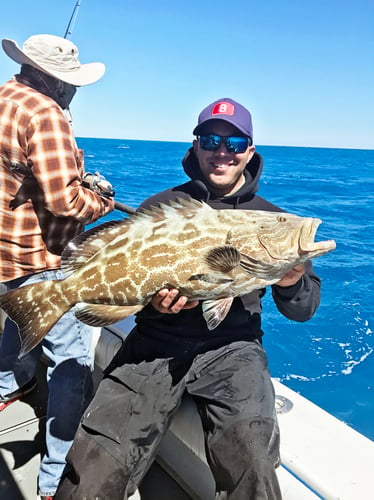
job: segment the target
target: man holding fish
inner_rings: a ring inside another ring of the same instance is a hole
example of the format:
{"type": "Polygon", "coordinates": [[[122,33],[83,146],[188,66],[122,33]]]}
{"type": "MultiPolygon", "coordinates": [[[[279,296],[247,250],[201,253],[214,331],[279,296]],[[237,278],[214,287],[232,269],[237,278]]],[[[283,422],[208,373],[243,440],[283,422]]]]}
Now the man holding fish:
{"type": "MultiPolygon", "coordinates": [[[[55,496],[55,500],[127,498],[134,493],[156,455],[159,444],[186,391],[197,404],[205,436],[207,460],[216,482],[217,498],[229,500],[280,500],[281,494],[275,470],[279,462],[279,435],[275,410],[274,392],[261,339],[261,301],[267,285],[271,285],[273,298],[280,312],[289,319],[302,322],[312,317],[320,302],[320,282],[309,260],[333,249],[334,242],[313,243],[317,222],[313,219],[300,221],[255,194],[262,169],[262,158],[255,152],[251,114],[242,105],[229,98],[223,98],[207,106],[201,113],[193,133],[197,137],[183,160],[183,167],[191,181],[153,196],[142,204],[138,221],[148,221],[150,234],[142,233],[147,243],[143,249],[140,238],[133,246],[149,265],[158,251],[159,266],[172,266],[175,258],[170,249],[187,241],[185,251],[198,249],[194,269],[180,257],[179,276],[187,269],[189,278],[178,282],[171,279],[142,306],[136,306],[136,326],[108,368],[93,400],[87,409],[68,456],[69,469],[55,496]],[[165,214],[174,208],[185,216],[175,224],[184,228],[173,232],[173,220],[163,224],[165,214]],[[228,229],[221,245],[205,254],[204,250],[226,224],[228,229]],[[210,227],[208,222],[194,223],[194,214],[199,218],[199,209],[221,218],[210,227]],[[242,236],[239,214],[250,232],[253,228],[253,236],[242,236]],[[206,203],[203,209],[196,208],[190,198],[206,203]],[[248,281],[252,283],[245,294],[242,287],[248,281]],[[157,251],[151,252],[152,241],[157,241],[157,251]],[[212,297],[212,290],[222,289],[222,293],[212,297]],[[199,287],[199,292],[192,292],[193,286],[199,287]],[[251,220],[245,221],[246,210],[251,220]]],[[[79,313],[84,320],[92,321],[102,305],[81,305],[79,313]]],[[[148,281],[156,280],[158,270],[156,265],[148,281]]],[[[113,314],[120,308],[113,304],[113,314]]]]}
{"type": "MultiPolygon", "coordinates": [[[[93,222],[113,210],[115,202],[83,186],[84,171],[83,154],[77,147],[70,122],[69,105],[78,87],[94,83],[103,76],[106,67],[101,63],[80,64],[77,47],[70,41],[53,35],[33,35],[20,48],[14,40],[4,39],[1,44],[6,54],[21,66],[20,73],[0,87],[0,265],[0,280],[6,290],[17,291],[26,286],[65,277],[60,268],[62,250],[70,240],[83,231],[84,225],[93,222]]],[[[50,330],[41,344],[19,360],[20,346],[17,325],[8,318],[1,337],[0,354],[0,411],[36,387],[35,373],[42,350],[48,359],[47,377],[49,392],[46,427],[46,452],[42,459],[38,482],[41,499],[52,499],[66,464],[65,458],[83,411],[92,396],[92,328],[80,322],[72,312],[68,312],[50,330]]],[[[18,314],[24,310],[20,301],[16,307],[18,314]]]]}

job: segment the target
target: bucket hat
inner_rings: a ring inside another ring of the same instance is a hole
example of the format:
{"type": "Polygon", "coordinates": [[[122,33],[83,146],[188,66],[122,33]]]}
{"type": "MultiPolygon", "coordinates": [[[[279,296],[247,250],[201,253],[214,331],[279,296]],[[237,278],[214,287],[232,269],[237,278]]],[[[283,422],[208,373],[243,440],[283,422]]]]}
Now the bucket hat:
{"type": "Polygon", "coordinates": [[[92,84],[101,78],[105,71],[105,64],[97,62],[81,64],[78,58],[78,49],[75,44],[68,40],[54,35],[42,34],[30,36],[24,43],[21,50],[16,41],[9,39],[2,39],[2,48],[9,57],[19,64],[27,64],[59,80],[75,86],[82,86],[92,84]]]}

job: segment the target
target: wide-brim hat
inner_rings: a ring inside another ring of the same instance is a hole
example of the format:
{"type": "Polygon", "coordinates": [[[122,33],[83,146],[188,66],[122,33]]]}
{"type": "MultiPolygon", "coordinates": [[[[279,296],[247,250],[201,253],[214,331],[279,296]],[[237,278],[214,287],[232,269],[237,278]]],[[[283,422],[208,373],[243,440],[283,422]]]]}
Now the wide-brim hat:
{"type": "Polygon", "coordinates": [[[96,82],[102,77],[105,71],[105,64],[97,62],[81,64],[78,58],[78,50],[75,44],[68,40],[54,35],[41,34],[29,37],[24,43],[21,50],[16,41],[8,39],[2,39],[2,48],[9,57],[19,64],[27,64],[59,80],[75,86],[85,86],[96,82]]]}

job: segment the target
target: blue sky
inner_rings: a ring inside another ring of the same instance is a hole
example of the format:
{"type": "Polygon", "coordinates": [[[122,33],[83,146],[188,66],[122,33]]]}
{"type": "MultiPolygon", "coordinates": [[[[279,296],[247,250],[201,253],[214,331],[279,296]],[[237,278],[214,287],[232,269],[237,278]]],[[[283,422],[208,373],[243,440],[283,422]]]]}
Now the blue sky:
{"type": "MultiPolygon", "coordinates": [[[[260,145],[275,145],[374,149],[374,2],[370,0],[259,0],[215,1],[199,0],[180,1],[164,0],[82,0],[71,38],[78,45],[81,62],[104,61],[107,69],[103,79],[93,85],[79,89],[71,105],[76,136],[175,141],[190,141],[198,114],[207,104],[221,97],[232,97],[248,107],[253,114],[255,142],[260,145]]],[[[31,34],[48,33],[63,36],[75,4],[75,0],[19,0],[1,2],[0,37],[15,39],[21,45],[31,34]]],[[[18,65],[0,51],[0,82],[7,81],[18,69],[18,65]]]]}

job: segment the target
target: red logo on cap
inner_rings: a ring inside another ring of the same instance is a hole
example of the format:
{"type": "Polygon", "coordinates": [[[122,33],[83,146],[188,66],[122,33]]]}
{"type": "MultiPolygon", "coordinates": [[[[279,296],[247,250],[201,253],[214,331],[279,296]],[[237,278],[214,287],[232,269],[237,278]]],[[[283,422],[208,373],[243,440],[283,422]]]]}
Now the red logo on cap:
{"type": "Polygon", "coordinates": [[[228,102],[224,102],[217,103],[214,107],[211,114],[214,115],[220,114],[233,115],[235,110],[234,105],[228,102]]]}

